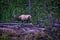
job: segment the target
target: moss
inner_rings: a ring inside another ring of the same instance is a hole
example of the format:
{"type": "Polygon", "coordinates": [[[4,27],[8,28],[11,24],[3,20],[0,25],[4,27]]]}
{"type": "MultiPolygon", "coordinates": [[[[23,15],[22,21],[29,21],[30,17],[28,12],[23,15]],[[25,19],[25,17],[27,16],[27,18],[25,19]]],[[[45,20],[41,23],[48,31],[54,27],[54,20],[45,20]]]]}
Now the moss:
{"type": "Polygon", "coordinates": [[[1,39],[3,40],[7,40],[8,36],[7,38],[7,34],[2,34],[1,39]]]}

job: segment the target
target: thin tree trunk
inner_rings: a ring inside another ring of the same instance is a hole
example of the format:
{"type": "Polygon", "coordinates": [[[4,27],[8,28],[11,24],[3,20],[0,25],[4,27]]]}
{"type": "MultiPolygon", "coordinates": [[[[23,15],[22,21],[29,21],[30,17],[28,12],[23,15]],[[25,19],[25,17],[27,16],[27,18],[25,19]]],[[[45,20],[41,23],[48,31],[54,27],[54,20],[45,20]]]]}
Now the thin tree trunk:
{"type": "Polygon", "coordinates": [[[52,26],[53,22],[52,15],[51,17],[51,12],[48,8],[48,5],[47,0],[44,0],[44,3],[47,14],[47,18],[50,23],[50,26],[52,26]]]}
{"type": "Polygon", "coordinates": [[[29,1],[29,14],[32,15],[32,4],[31,0],[27,0],[29,1]]]}

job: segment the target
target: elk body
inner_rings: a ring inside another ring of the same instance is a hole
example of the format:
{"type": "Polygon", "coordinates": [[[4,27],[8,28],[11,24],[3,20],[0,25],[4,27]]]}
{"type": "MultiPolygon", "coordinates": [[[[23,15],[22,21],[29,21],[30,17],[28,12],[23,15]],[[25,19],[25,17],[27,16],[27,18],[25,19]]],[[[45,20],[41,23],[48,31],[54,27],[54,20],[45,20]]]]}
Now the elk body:
{"type": "Polygon", "coordinates": [[[21,14],[23,15],[16,16],[15,19],[19,21],[23,21],[21,22],[28,21],[26,22],[31,21],[32,17],[31,19],[31,15],[25,14],[21,14]]]}

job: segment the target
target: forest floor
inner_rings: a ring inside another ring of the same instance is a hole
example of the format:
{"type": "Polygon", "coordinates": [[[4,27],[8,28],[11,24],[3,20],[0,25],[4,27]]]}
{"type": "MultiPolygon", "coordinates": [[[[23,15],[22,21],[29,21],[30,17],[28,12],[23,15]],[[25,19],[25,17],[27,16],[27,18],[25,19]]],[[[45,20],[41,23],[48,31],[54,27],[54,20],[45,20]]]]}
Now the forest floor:
{"type": "MultiPolygon", "coordinates": [[[[10,40],[8,39],[13,40],[33,40],[31,39],[36,40],[41,40],[39,39],[44,40],[60,40],[59,36],[60,38],[60,31],[59,27],[53,27],[49,29],[40,27],[39,25],[34,25],[31,23],[26,24],[25,22],[25,24],[15,23],[1,23],[0,26],[0,34],[2,34],[0,37],[1,40],[2,38],[1,37],[5,35],[7,35],[7,39],[6,40],[10,40]]],[[[4,38],[6,37],[3,37],[3,40],[5,40],[4,38]]]]}

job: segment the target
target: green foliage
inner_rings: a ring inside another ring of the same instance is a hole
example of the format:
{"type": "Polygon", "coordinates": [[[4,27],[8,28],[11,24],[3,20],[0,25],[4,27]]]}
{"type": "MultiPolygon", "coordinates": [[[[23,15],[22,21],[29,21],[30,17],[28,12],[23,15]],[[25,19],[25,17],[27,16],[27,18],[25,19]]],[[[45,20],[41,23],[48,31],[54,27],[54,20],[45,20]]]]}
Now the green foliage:
{"type": "MultiPolygon", "coordinates": [[[[1,8],[1,13],[0,14],[2,14],[1,18],[2,16],[1,20],[4,22],[11,21],[15,20],[14,19],[12,15],[14,12],[16,15],[25,14],[25,13],[29,14],[29,10],[28,1],[26,0],[0,0],[1,8]]],[[[45,19],[44,20],[47,18],[46,8],[45,10],[46,7],[44,6],[45,4],[44,5],[44,0],[32,0],[32,17],[33,17],[32,21],[33,23],[37,23],[38,18],[37,20],[38,17],[45,19]]],[[[49,11],[50,10],[52,14],[51,13],[52,17],[53,18],[57,18],[57,12],[58,12],[57,8],[58,6],[56,5],[60,4],[58,2],[60,1],[55,2],[57,1],[51,0],[47,0],[48,6],[49,11]]]]}

